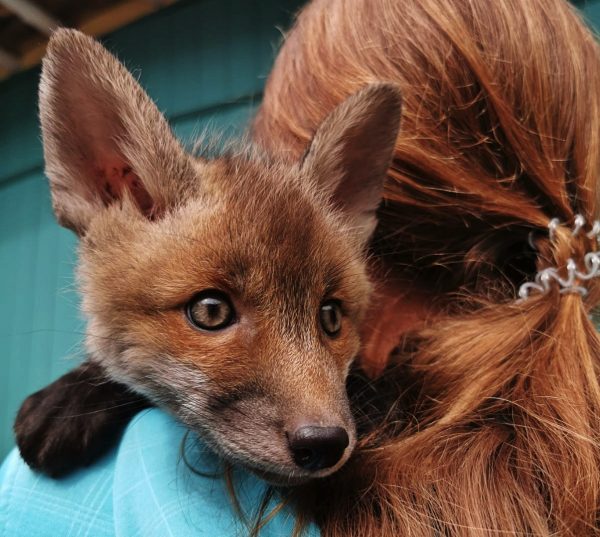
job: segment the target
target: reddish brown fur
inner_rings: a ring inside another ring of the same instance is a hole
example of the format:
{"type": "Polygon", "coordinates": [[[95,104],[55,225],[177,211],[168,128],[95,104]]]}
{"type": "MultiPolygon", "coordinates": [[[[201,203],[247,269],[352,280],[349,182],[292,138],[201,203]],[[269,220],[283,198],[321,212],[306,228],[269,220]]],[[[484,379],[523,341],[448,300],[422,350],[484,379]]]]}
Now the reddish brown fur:
{"type": "MultiPolygon", "coordinates": [[[[416,312],[408,335],[405,326],[385,326],[393,334],[404,334],[404,342],[393,357],[397,367],[379,380],[379,393],[362,409],[371,423],[353,459],[325,485],[315,488],[316,505],[306,511],[317,517],[325,536],[552,535],[580,537],[600,534],[597,520],[600,496],[600,341],[588,313],[600,300],[598,282],[588,282],[589,294],[535,296],[523,304],[515,304],[517,286],[547,266],[564,267],[569,256],[582,262],[582,254],[597,247],[582,234],[572,241],[569,229],[577,212],[590,221],[598,217],[598,173],[600,169],[600,55],[594,38],[567,3],[560,0],[315,0],[304,10],[286,40],[267,85],[264,101],[254,126],[254,137],[272,151],[299,156],[321,120],[336,104],[364,84],[387,80],[399,85],[404,95],[403,127],[396,144],[373,250],[380,256],[379,286],[384,289],[410,288],[426,310],[416,312]],[[546,225],[553,216],[562,221],[555,241],[549,241],[546,225]],[[534,232],[536,252],[527,246],[529,232],[534,232]],[[383,406],[384,421],[372,411],[383,406]]],[[[371,313],[389,312],[375,302],[371,313]]],[[[398,319],[405,303],[400,299],[396,308],[398,319]]],[[[371,348],[387,353],[390,346],[371,348]]]]}
{"type": "MultiPolygon", "coordinates": [[[[357,93],[324,119],[303,159],[269,158],[250,146],[213,160],[186,155],[156,107],[125,68],[98,43],[78,32],[61,29],[52,37],[43,66],[40,88],[40,112],[47,170],[58,220],[81,235],[78,273],[88,325],[87,346],[94,372],[100,363],[113,380],[123,383],[165,408],[202,435],[223,456],[246,465],[279,482],[291,483],[329,474],[345,463],[355,443],[354,425],[344,388],[348,369],[359,348],[358,330],[370,291],[363,248],[374,227],[375,214],[399,125],[401,99],[395,86],[376,84],[357,93]],[[344,428],[350,440],[333,465],[309,469],[298,464],[287,439],[303,426],[344,428]],[[227,295],[235,310],[235,321],[217,332],[193,327],[185,308],[199,292],[214,289],[227,295]],[[334,299],[342,305],[341,331],[333,338],[327,335],[318,318],[322,303],[334,299]],[[358,147],[369,153],[369,166],[364,171],[352,160],[358,147]]],[[[26,446],[28,431],[46,431],[44,412],[33,415],[31,404],[20,414],[19,435],[26,446]]],[[[33,466],[52,469],[52,453],[39,447],[43,457],[36,459],[35,445],[29,453],[33,466]]],[[[55,396],[50,388],[42,397],[55,396]]]]}

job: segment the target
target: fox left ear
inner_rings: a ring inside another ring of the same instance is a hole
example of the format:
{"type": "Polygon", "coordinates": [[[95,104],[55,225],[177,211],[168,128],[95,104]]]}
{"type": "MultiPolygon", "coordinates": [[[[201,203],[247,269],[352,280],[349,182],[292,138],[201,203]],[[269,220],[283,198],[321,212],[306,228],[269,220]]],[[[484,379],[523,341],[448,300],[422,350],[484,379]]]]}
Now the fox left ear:
{"type": "Polygon", "coordinates": [[[395,85],[385,83],[368,86],[345,100],[326,118],[318,129],[304,158],[302,168],[308,171],[319,185],[331,198],[334,204],[346,214],[363,243],[367,241],[376,226],[376,212],[381,200],[386,173],[391,163],[396,139],[399,131],[402,103],[400,91],[395,85]]]}
{"type": "Polygon", "coordinates": [[[98,42],[75,30],[59,29],[51,37],[43,63],[40,86],[39,102],[46,171],[50,181],[54,211],[60,223],[81,235],[85,233],[92,219],[110,205],[126,198],[132,199],[142,215],[154,218],[178,203],[192,185],[194,175],[191,162],[171,131],[166,120],[139,84],[120,62],[98,42]]]}

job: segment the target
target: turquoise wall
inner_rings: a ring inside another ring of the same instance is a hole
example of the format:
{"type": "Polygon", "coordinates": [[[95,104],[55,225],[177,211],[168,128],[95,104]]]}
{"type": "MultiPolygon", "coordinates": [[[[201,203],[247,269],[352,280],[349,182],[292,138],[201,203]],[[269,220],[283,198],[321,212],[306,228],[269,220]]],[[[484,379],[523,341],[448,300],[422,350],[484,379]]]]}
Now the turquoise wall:
{"type": "MultiPolygon", "coordinates": [[[[42,154],[36,110],[38,69],[17,75],[0,85],[0,460],[13,444],[11,428],[15,413],[24,397],[70,369],[82,356],[82,335],[84,324],[78,312],[78,299],[73,287],[76,240],[74,235],[56,225],[51,209],[49,190],[42,169],[42,154]]],[[[297,0],[202,0],[183,1],[108,36],[104,41],[139,77],[141,82],[169,118],[177,134],[187,142],[207,127],[231,132],[247,121],[260,98],[263,86],[281,39],[279,28],[285,28],[302,2],[297,0]]]]}
{"type": "Polygon", "coordinates": [[[600,0],[572,0],[572,4],[574,4],[581,12],[586,20],[593,29],[597,32],[600,28],[600,0]]]}
{"type": "MultiPolygon", "coordinates": [[[[84,325],[78,313],[78,301],[73,285],[76,240],[72,234],[56,225],[51,210],[48,187],[42,172],[42,154],[36,113],[37,69],[18,75],[0,84],[0,459],[13,444],[11,426],[16,411],[23,398],[71,368],[82,356],[81,342],[84,325]]],[[[188,140],[208,126],[233,131],[248,119],[261,96],[262,87],[280,40],[279,27],[286,27],[303,0],[200,0],[184,1],[108,36],[105,41],[139,76],[142,83],[171,121],[177,134],[188,140]]],[[[575,3],[600,28],[600,0],[575,3]]]]}

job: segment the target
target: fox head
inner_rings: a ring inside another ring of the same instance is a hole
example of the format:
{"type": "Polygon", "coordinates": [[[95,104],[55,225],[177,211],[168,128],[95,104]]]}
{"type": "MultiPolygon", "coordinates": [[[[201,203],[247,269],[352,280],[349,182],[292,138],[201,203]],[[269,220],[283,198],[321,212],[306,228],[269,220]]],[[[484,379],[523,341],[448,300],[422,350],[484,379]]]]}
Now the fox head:
{"type": "Polygon", "coordinates": [[[248,148],[210,160],[187,154],[152,101],[122,65],[96,41],[74,30],[60,30],[52,37],[43,65],[40,89],[40,111],[46,167],[58,222],[80,235],[78,278],[88,325],[86,343],[91,359],[101,364],[114,379],[124,383],[175,415],[225,458],[246,466],[275,482],[292,483],[332,473],[347,460],[355,443],[355,430],[345,390],[348,368],[359,349],[358,327],[367,305],[370,287],[365,268],[365,245],[372,231],[399,124],[401,101],[396,88],[383,84],[370,86],[346,100],[323,121],[301,163],[275,159],[248,148]]]}

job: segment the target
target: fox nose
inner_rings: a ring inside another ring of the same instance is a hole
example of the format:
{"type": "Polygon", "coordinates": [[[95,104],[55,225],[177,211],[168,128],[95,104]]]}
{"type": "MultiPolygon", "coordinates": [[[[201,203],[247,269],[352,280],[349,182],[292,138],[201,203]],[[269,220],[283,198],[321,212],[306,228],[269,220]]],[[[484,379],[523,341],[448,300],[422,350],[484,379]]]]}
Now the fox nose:
{"type": "Polygon", "coordinates": [[[347,431],[344,428],[336,427],[304,426],[297,429],[292,433],[288,435],[288,443],[292,453],[295,463],[300,467],[307,470],[314,471],[332,467],[341,459],[345,449],[349,444],[349,439],[347,431]]]}

